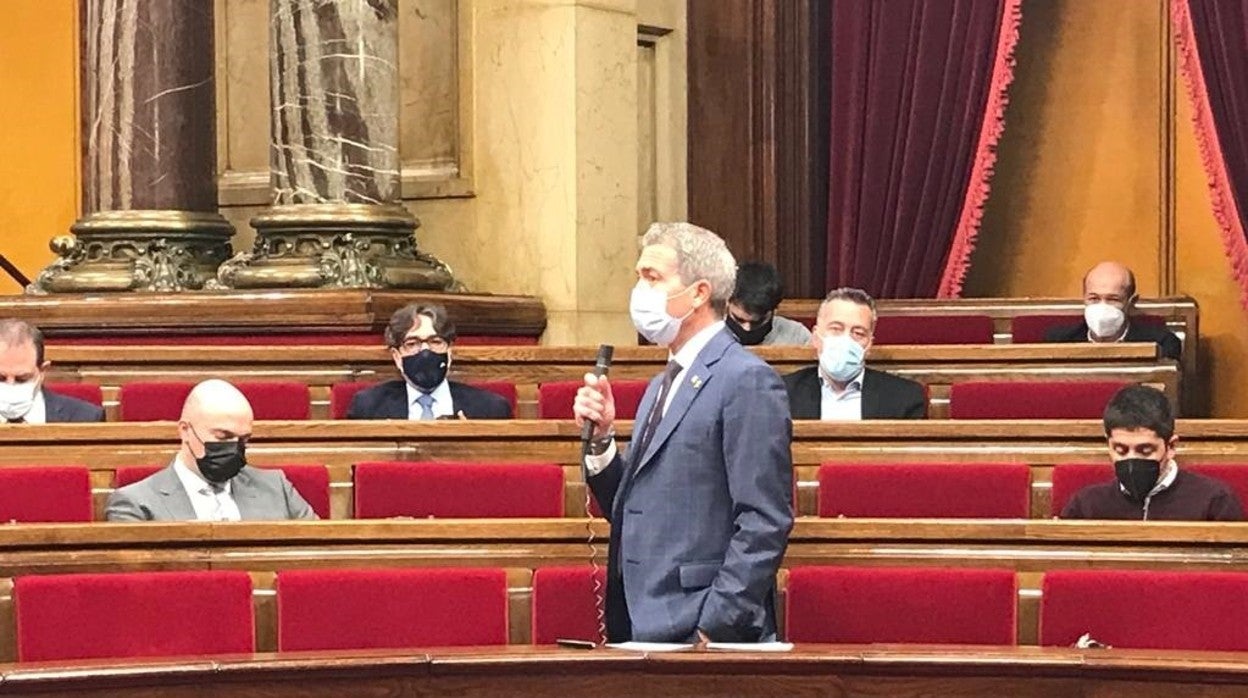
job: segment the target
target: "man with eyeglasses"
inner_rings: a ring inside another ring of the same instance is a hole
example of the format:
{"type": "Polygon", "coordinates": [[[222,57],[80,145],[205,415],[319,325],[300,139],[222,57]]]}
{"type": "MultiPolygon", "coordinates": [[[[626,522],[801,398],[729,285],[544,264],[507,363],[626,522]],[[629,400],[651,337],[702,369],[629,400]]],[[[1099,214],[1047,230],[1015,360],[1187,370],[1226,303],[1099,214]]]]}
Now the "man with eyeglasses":
{"type": "Polygon", "coordinates": [[[314,519],[319,518],[281,470],[256,468],[247,465],[246,447],[252,433],[254,414],[247,398],[234,386],[224,380],[209,380],[195,386],[184,405],[178,426],[182,446],[169,466],[142,480],[115,490],[109,498],[105,516],[109,522],[161,521],[216,521],[314,519]]]}
{"type": "Polygon", "coordinates": [[[510,419],[512,415],[511,405],[505,398],[492,392],[447,379],[452,359],[452,347],[456,338],[455,326],[443,306],[412,304],[400,309],[392,315],[385,337],[396,367],[403,379],[385,382],[356,394],[347,412],[348,419],[373,419],[432,420],[442,418],[488,419],[510,419]]]}

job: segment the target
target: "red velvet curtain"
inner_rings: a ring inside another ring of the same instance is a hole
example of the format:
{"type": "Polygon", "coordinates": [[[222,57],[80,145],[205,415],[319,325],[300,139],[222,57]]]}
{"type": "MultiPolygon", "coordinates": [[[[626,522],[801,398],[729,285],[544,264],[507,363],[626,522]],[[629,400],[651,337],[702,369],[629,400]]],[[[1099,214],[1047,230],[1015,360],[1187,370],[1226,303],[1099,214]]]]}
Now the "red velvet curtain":
{"type": "Polygon", "coordinates": [[[1002,127],[1006,88],[1012,76],[1012,53],[1017,37],[1021,0],[837,0],[831,5],[831,104],[827,286],[856,286],[882,298],[957,296],[973,245],[1002,127]]]}
{"type": "Polygon", "coordinates": [[[1243,215],[1248,201],[1248,0],[1173,0],[1171,5],[1180,72],[1184,78],[1192,102],[1197,140],[1208,179],[1214,213],[1221,229],[1225,248],[1241,290],[1241,300],[1248,308],[1248,240],[1245,235],[1248,224],[1243,215]]]}

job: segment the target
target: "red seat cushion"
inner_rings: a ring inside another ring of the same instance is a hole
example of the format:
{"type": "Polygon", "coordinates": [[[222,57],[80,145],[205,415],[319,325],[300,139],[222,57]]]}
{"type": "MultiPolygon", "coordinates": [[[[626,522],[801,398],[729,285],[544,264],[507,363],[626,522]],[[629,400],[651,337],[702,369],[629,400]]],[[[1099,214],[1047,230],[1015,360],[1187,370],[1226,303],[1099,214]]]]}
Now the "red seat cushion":
{"type": "Polygon", "coordinates": [[[564,484],[562,466],[551,464],[436,462],[364,462],[354,466],[355,518],[415,517],[458,518],[559,517],[564,516],[564,484]]]}
{"type": "Polygon", "coordinates": [[[297,570],[279,572],[276,583],[278,612],[278,646],[280,651],[427,647],[469,645],[502,645],[508,642],[508,594],[505,570],[499,569],[414,568],[410,569],[297,570]]]}
{"type": "MultiPolygon", "coordinates": [[[[538,411],[539,419],[574,419],[573,404],[577,392],[584,383],[583,381],[559,381],[540,384],[538,391],[538,411]]],[[[635,420],[640,402],[648,386],[648,381],[640,380],[621,380],[610,382],[616,405],[616,419],[635,420]]]]}
{"type": "MultiPolygon", "coordinates": [[[[295,489],[308,503],[321,519],[330,519],[330,488],[328,470],[323,465],[290,465],[264,466],[259,467],[279,469],[285,473],[295,489]]],[[[123,487],[150,476],[167,466],[126,466],[116,468],[114,472],[113,484],[115,488],[123,487]]]]}
{"type": "Polygon", "coordinates": [[[19,661],[31,661],[247,653],[254,652],[252,588],[248,573],[236,571],[214,571],[25,576],[17,579],[14,587],[19,661]]]}
{"type": "Polygon", "coordinates": [[[1040,645],[1070,646],[1085,632],[1097,640],[1117,648],[1229,651],[1248,650],[1248,576],[1243,573],[1182,571],[1104,570],[1067,570],[1046,572],[1042,584],[1040,645]]]}
{"type": "Polygon", "coordinates": [[[1052,516],[1058,517],[1069,502],[1080,490],[1091,485],[1109,482],[1115,478],[1113,467],[1108,462],[1101,464],[1058,464],[1052,470],[1051,511],[1052,516]]]}
{"type": "Polygon", "coordinates": [[[92,498],[89,469],[81,466],[0,468],[0,522],[89,522],[93,520],[92,498]]]}
{"type": "Polygon", "coordinates": [[[787,633],[789,641],[828,643],[901,643],[1015,645],[1017,588],[1014,571],[1001,569],[799,567],[790,569],[787,591],[787,633]]]}
{"type": "Polygon", "coordinates": [[[92,384],[80,383],[58,382],[56,383],[46,383],[44,388],[48,391],[87,402],[97,406],[103,406],[103,396],[100,386],[92,384]]]}
{"type": "Polygon", "coordinates": [[[874,345],[937,345],[960,344],[992,344],[994,340],[994,324],[991,317],[976,315],[883,315],[878,317],[873,339],[874,345]]]}
{"type": "MultiPolygon", "coordinates": [[[[1059,326],[1072,326],[1081,323],[1084,319],[1081,314],[1039,314],[1037,315],[1022,315],[1014,317],[1011,322],[1012,343],[1018,344],[1025,343],[1043,343],[1046,334],[1051,328],[1059,326]]],[[[1166,321],[1164,317],[1153,315],[1133,315],[1130,322],[1144,325],[1162,327],[1166,327],[1166,321]]]]}
{"type": "Polygon", "coordinates": [[[1072,381],[1029,382],[1022,381],[954,383],[950,390],[949,414],[951,419],[1100,419],[1108,402],[1116,392],[1127,384],[1118,382],[1072,381]]]}
{"type": "MultiPolygon", "coordinates": [[[[331,387],[330,408],[332,419],[346,419],[349,408],[356,393],[379,384],[375,382],[349,382],[336,384],[331,387]]],[[[518,396],[515,384],[509,381],[475,381],[468,384],[499,395],[508,401],[513,416],[517,413],[518,396]]]]}
{"type": "MultiPolygon", "coordinates": [[[[185,402],[195,384],[190,382],[165,382],[159,383],[137,382],[123,385],[119,391],[120,413],[122,421],[175,421],[179,419],[185,402]]],[[[310,391],[307,385],[295,382],[254,382],[235,384],[246,397],[252,406],[255,420],[307,420],[310,416],[310,391]]]]}
{"type": "Polygon", "coordinates": [[[1248,499],[1248,463],[1186,464],[1180,466],[1191,472],[1196,473],[1219,480],[1230,487],[1243,509],[1248,499]]]}
{"type": "Polygon", "coordinates": [[[983,464],[979,463],[915,464],[837,464],[823,464],[819,470],[819,517],[941,518],[1027,518],[1030,510],[1030,467],[1022,463],[983,464]]]}
{"type": "Polygon", "coordinates": [[[600,567],[596,570],[589,566],[539,568],[534,572],[532,598],[532,643],[537,644],[552,644],[558,639],[576,639],[597,642],[606,641],[600,632],[598,596],[605,593],[605,567],[600,567]]]}

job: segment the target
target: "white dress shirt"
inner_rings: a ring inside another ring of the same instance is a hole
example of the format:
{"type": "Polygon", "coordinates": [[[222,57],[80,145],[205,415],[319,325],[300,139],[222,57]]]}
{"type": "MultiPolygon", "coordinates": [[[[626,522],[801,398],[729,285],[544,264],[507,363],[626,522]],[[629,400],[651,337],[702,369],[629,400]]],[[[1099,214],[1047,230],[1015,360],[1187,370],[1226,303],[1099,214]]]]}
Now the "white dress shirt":
{"type": "Polygon", "coordinates": [[[231,482],[223,483],[221,492],[216,492],[209,483],[183,463],[180,456],[175,457],[174,470],[188,497],[195,512],[197,521],[241,521],[241,515],[237,505],[232,496],[231,482]]]}
{"type": "MultiPolygon", "coordinates": [[[[431,407],[434,419],[442,417],[455,417],[454,408],[448,380],[444,379],[430,394],[434,401],[431,407]]],[[[416,401],[425,393],[414,386],[409,381],[405,381],[409,408],[408,413],[408,420],[420,420],[424,408],[416,401]]]]}
{"type": "MultiPolygon", "coordinates": [[[[689,375],[690,368],[704,348],[725,326],[724,321],[717,321],[700,331],[688,340],[676,354],[669,354],[669,361],[676,361],[682,368],[673,380],[662,408],[664,416],[678,391],[687,378],[692,382],[695,377],[689,375]]],[[[617,454],[617,446],[613,441],[601,455],[587,455],[584,461],[590,476],[596,475],[607,467],[617,454]]],[[[634,437],[638,436],[639,429],[648,415],[638,414],[634,426],[634,437]]]]}
{"type": "Polygon", "coordinates": [[[847,383],[844,391],[837,393],[833,387],[830,380],[820,372],[821,398],[821,420],[860,421],[862,418],[862,385],[864,372],[862,371],[847,383]]]}

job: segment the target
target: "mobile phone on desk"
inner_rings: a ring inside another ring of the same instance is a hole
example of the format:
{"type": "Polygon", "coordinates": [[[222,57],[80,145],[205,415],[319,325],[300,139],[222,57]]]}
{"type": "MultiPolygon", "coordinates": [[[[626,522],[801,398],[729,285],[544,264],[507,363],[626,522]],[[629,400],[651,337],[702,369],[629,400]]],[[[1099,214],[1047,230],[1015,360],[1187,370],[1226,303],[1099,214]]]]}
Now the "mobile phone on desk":
{"type": "Polygon", "coordinates": [[[597,645],[594,642],[583,640],[563,638],[559,638],[555,640],[556,645],[561,647],[577,649],[590,650],[595,649],[597,645]]]}

